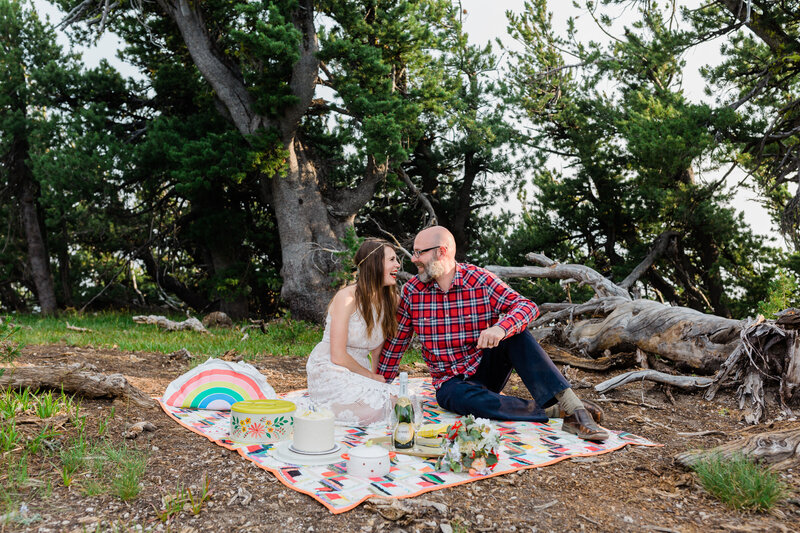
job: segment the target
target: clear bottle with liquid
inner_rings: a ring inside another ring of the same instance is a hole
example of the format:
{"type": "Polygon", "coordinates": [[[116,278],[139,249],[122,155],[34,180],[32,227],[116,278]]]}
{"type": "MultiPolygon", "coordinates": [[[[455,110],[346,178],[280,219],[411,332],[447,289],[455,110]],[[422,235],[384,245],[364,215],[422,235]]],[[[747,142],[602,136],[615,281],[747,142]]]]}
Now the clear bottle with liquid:
{"type": "Polygon", "coordinates": [[[408,394],[408,374],[402,371],[399,376],[399,394],[394,406],[394,414],[393,418],[395,422],[392,437],[392,442],[395,449],[410,449],[414,447],[415,435],[415,417],[414,406],[408,394]]]}

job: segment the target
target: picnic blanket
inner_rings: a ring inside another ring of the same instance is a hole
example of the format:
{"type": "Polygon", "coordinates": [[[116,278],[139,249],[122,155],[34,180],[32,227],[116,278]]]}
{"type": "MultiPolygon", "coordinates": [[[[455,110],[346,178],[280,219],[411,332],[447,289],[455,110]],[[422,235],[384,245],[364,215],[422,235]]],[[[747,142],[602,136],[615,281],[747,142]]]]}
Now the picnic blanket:
{"type": "MultiPolygon", "coordinates": [[[[351,510],[370,497],[407,498],[431,491],[530,468],[546,466],[572,457],[604,454],[629,445],[660,446],[648,440],[626,432],[612,431],[609,439],[602,443],[585,441],[561,430],[562,419],[551,419],[546,423],[520,422],[493,422],[502,436],[499,462],[488,476],[472,476],[468,473],[436,472],[434,459],[426,459],[398,454],[392,461],[391,471],[387,476],[365,479],[346,475],[345,460],[322,466],[300,466],[281,462],[272,455],[273,445],[253,445],[237,444],[229,439],[229,411],[191,409],[169,406],[159,400],[164,411],[182,426],[211,440],[221,446],[238,452],[241,456],[273,474],[287,487],[308,495],[317,500],[335,514],[351,510]]],[[[434,390],[430,381],[420,378],[409,380],[409,392],[419,396],[425,422],[448,422],[459,417],[439,407],[435,400],[434,390]]],[[[372,438],[388,435],[386,428],[337,427],[336,440],[342,444],[343,452],[372,438]]],[[[283,399],[307,404],[307,391],[299,390],[279,395],[283,399]]]]}

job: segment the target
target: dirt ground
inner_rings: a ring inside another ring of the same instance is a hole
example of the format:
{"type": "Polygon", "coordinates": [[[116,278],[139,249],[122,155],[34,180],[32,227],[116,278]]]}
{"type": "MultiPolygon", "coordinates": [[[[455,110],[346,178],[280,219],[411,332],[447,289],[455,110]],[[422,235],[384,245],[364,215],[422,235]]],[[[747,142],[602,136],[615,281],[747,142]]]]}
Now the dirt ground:
{"type": "MultiPolygon", "coordinates": [[[[143,434],[131,444],[150,452],[141,495],[128,504],[110,495],[87,498],[74,485],[65,489],[53,467],[53,498],[27,502],[30,511],[43,517],[25,528],[29,531],[105,531],[113,525],[125,531],[145,530],[182,532],[203,531],[540,531],[618,531],[705,532],[800,531],[800,472],[790,470],[781,474],[793,491],[789,498],[767,514],[751,514],[729,510],[700,487],[695,475],[673,462],[676,454],[691,448],[709,448],[747,434],[769,429],[745,427],[728,395],[708,403],[699,396],[673,391],[674,404],[661,386],[648,383],[630,384],[607,395],[605,427],[624,429],[657,442],[664,447],[629,447],[601,456],[576,459],[428,493],[417,499],[447,506],[407,505],[407,512],[393,512],[368,503],[336,516],[316,501],[281,484],[270,473],[176,424],[157,407],[139,409],[118,404],[108,433],[118,441],[128,425],[145,420],[156,426],[156,431],[143,434]],[[155,516],[164,495],[175,493],[177,485],[200,487],[207,475],[213,498],[198,516],[183,512],[166,525],[155,516]],[[229,504],[239,487],[244,487],[254,496],[246,506],[239,499],[229,504]],[[709,436],[680,436],[706,430],[719,431],[709,436]]],[[[161,354],[49,345],[26,347],[16,365],[57,365],[81,362],[94,364],[101,373],[122,373],[136,386],[151,395],[161,395],[167,384],[188,368],[161,354]]],[[[305,358],[269,357],[255,363],[278,393],[305,387],[305,358]]],[[[579,397],[599,399],[591,386],[611,376],[575,370],[571,375],[579,397]]],[[[83,400],[82,407],[90,433],[111,410],[112,401],[83,400]]],[[[514,375],[505,393],[525,396],[519,380],[514,375]]],[[[776,430],[800,424],[794,420],[766,424],[776,430]]],[[[19,526],[0,526],[5,532],[19,526]]]]}

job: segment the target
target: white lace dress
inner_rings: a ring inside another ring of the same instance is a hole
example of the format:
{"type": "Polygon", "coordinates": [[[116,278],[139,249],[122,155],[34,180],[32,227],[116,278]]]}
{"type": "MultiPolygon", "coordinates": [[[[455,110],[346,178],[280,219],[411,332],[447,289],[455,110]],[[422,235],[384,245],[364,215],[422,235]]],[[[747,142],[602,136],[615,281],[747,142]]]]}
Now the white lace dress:
{"type": "MultiPolygon", "coordinates": [[[[315,408],[327,408],[334,412],[338,424],[357,426],[385,423],[389,412],[388,405],[394,386],[382,383],[353,372],[331,361],[330,346],[330,337],[331,315],[328,313],[322,341],[312,350],[306,365],[309,396],[315,408]]],[[[356,311],[349,319],[348,329],[347,352],[363,367],[371,369],[369,353],[374,350],[374,357],[378,356],[384,339],[380,325],[376,324],[371,335],[367,337],[366,324],[360,313],[356,311]]]]}

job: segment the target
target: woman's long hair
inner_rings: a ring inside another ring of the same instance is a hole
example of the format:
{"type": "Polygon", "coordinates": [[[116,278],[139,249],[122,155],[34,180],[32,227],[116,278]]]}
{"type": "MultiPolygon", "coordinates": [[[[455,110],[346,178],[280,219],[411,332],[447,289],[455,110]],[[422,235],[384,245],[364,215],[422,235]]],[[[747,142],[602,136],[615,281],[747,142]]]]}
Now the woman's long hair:
{"type": "Polygon", "coordinates": [[[362,243],[355,255],[354,260],[358,270],[355,294],[358,309],[365,321],[367,328],[367,336],[370,336],[375,324],[376,317],[380,321],[382,332],[386,338],[393,337],[397,329],[397,293],[395,285],[383,286],[385,253],[384,247],[394,248],[390,243],[382,239],[368,239],[362,243]]]}

